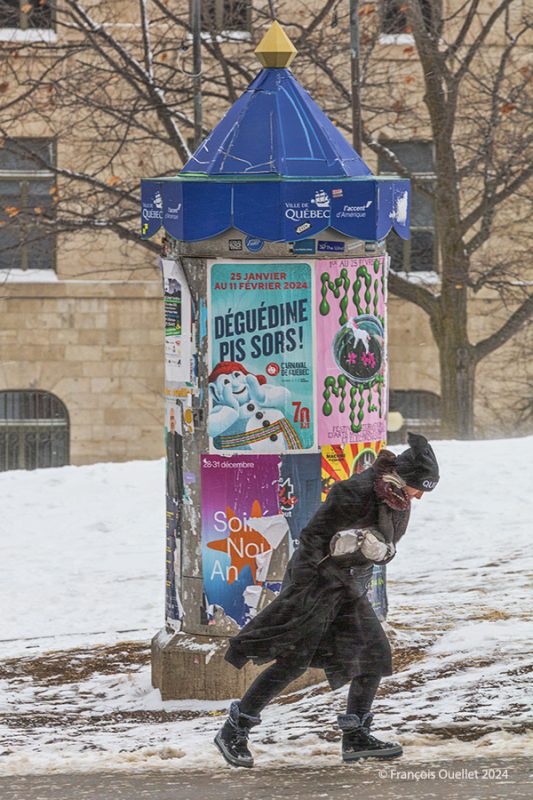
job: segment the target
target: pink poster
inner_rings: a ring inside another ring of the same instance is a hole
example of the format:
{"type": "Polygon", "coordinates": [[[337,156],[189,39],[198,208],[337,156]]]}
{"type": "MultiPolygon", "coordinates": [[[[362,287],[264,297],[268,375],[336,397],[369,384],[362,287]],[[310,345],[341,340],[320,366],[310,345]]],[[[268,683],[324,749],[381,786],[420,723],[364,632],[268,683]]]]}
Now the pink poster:
{"type": "Polygon", "coordinates": [[[381,257],[323,260],[316,262],[317,352],[317,396],[318,442],[320,446],[386,439],[387,404],[386,399],[385,288],[385,258],[381,257]]]}

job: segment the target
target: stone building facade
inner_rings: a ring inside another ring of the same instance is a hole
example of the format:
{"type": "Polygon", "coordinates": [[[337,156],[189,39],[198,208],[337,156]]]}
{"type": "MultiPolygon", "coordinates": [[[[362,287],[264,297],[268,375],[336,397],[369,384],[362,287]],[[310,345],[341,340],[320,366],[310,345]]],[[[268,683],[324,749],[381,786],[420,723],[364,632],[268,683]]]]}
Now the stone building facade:
{"type": "MultiPolygon", "coordinates": [[[[47,392],[58,398],[66,408],[69,428],[68,444],[52,459],[48,453],[47,418],[20,419],[20,414],[13,414],[8,422],[7,430],[41,427],[43,439],[36,449],[34,466],[51,466],[63,460],[73,464],[153,458],[162,456],[162,373],[163,369],[161,288],[157,278],[144,281],[59,281],[55,283],[5,283],[0,297],[2,366],[1,390],[11,392],[47,392]]],[[[20,467],[18,452],[12,455],[11,468],[20,467]]]]}
{"type": "MultiPolygon", "coordinates": [[[[154,254],[97,229],[89,233],[57,235],[52,269],[33,263],[38,254],[25,255],[20,263],[2,263],[0,277],[0,469],[156,458],[163,456],[163,320],[161,279],[154,254]],[[39,411],[35,395],[57,397],[59,412],[39,411]],[[69,430],[58,447],[53,444],[53,427],[69,430]]],[[[417,307],[391,295],[389,309],[389,340],[391,408],[399,408],[412,426],[438,436],[439,368],[438,353],[425,314],[417,307]]],[[[486,436],[510,435],[524,430],[509,408],[509,395],[515,391],[513,381],[523,387],[532,381],[531,366],[524,357],[529,345],[521,336],[482,362],[477,375],[476,413],[477,435],[486,436]],[[512,363],[508,380],[502,380],[501,370],[512,363]]],[[[502,304],[494,293],[482,292],[471,298],[470,324],[474,339],[491,332],[501,319],[502,304]]],[[[40,119],[28,115],[12,126],[9,136],[44,140],[51,135],[40,119]]],[[[60,140],[55,142],[58,165],[75,170],[82,144],[60,140]]],[[[32,179],[0,164],[0,192],[4,181],[29,179],[29,192],[53,178],[44,170],[32,179]]],[[[0,37],[12,43],[29,34],[23,10],[7,32],[0,23],[0,37]]],[[[384,44],[388,58],[404,62],[406,44],[401,34],[392,33],[384,44]]],[[[204,107],[204,124],[212,125],[225,110],[222,102],[207,102],[204,107]]],[[[130,171],[140,177],[158,173],[149,165],[140,163],[131,151],[130,171]]],[[[242,35],[234,46],[252,48],[245,33],[249,18],[247,10],[238,20],[242,35]]],[[[136,25],[138,4],[123,4],[124,25],[136,25]]],[[[220,26],[231,3],[212,2],[220,26]]],[[[376,172],[379,165],[369,152],[362,153],[376,172]]],[[[427,144],[427,131],[408,135],[427,144]]],[[[391,123],[384,132],[401,139],[391,123]]],[[[425,276],[422,269],[421,280],[438,281],[438,275],[425,276]]],[[[9,199],[2,198],[0,206],[9,208],[9,199]]],[[[0,250],[5,234],[0,226],[0,250]]],[[[4,55],[5,65],[9,59],[9,48],[4,55]]],[[[321,102],[319,85],[315,97],[321,102]]]]}

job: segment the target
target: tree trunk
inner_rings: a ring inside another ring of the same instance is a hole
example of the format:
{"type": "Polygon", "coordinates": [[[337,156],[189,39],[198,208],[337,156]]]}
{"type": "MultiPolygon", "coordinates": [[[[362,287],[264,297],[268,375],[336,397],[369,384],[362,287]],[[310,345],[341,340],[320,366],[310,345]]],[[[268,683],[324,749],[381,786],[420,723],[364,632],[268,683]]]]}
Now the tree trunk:
{"type": "Polygon", "coordinates": [[[445,438],[474,439],[474,393],[475,371],[476,364],[470,353],[470,347],[457,347],[456,340],[446,337],[439,343],[440,357],[441,385],[441,435],[445,438]]]}
{"type": "Polygon", "coordinates": [[[465,286],[449,285],[443,288],[436,317],[432,322],[433,333],[439,350],[441,385],[441,435],[445,438],[474,439],[474,395],[476,362],[474,349],[469,342],[466,325],[466,311],[467,295],[465,286]]]}

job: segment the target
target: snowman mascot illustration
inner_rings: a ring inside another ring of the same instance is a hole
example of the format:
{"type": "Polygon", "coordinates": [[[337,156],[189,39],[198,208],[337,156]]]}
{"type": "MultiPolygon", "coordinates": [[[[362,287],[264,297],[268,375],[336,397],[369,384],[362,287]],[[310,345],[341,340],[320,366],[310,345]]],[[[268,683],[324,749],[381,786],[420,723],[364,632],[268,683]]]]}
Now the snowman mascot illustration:
{"type": "Polygon", "coordinates": [[[301,449],[302,445],[297,432],[285,415],[285,411],[290,405],[291,394],[286,388],[269,384],[265,376],[252,374],[240,362],[222,361],[217,364],[208,378],[211,406],[208,417],[208,435],[213,438],[214,447],[218,450],[244,450],[275,453],[290,449],[301,449]]]}

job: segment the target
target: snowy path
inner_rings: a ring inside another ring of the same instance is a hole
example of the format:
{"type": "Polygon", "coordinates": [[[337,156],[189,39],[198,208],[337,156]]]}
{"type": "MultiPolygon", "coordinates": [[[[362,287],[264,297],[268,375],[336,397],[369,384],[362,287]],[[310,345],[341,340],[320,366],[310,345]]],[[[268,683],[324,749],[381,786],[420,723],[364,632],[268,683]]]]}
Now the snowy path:
{"type": "MultiPolygon", "coordinates": [[[[210,742],[228,703],[166,702],[150,687],[148,641],[161,625],[163,602],[163,462],[137,462],[0,475],[2,506],[0,556],[7,578],[0,587],[0,601],[8,613],[2,636],[0,671],[0,770],[3,774],[60,771],[215,769],[220,776],[226,770],[210,742]]],[[[529,674],[532,670],[531,517],[530,475],[533,438],[485,442],[436,442],[442,477],[438,489],[415,505],[410,527],[389,570],[389,635],[395,647],[396,673],[384,681],[374,707],[376,732],[402,740],[406,761],[422,764],[436,759],[512,757],[533,751],[529,674]]],[[[339,744],[334,718],[343,708],[345,689],[332,693],[321,686],[282,699],[263,713],[264,724],[253,732],[253,743],[258,765],[297,767],[304,759],[324,768],[337,765],[339,744]]]]}

